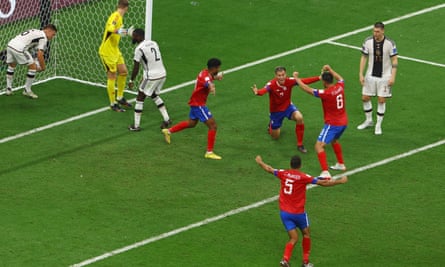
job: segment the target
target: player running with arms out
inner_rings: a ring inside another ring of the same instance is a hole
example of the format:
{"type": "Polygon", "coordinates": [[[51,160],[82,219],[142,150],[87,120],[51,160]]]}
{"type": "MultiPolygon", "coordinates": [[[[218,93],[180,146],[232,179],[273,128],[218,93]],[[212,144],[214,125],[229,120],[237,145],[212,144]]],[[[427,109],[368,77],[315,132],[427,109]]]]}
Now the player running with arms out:
{"type": "Polygon", "coordinates": [[[374,125],[372,115],[373,110],[372,105],[371,98],[377,95],[378,99],[377,114],[377,121],[375,125],[375,135],[382,135],[382,123],[386,109],[386,98],[392,97],[392,87],[395,82],[398,64],[398,54],[395,42],[384,35],[384,25],[381,21],[374,24],[373,32],[373,36],[366,38],[362,47],[362,54],[360,62],[359,78],[362,86],[362,95],[363,107],[365,114],[365,121],[356,128],[360,130],[370,127],[374,125]],[[369,62],[365,76],[362,75],[365,69],[366,62],[369,62]]]}
{"type": "Polygon", "coordinates": [[[209,93],[215,95],[216,91],[214,80],[222,80],[222,73],[219,73],[222,62],[216,58],[210,58],[207,63],[207,68],[201,71],[198,75],[193,93],[188,103],[190,107],[189,119],[172,126],[171,128],[162,130],[166,142],[170,144],[171,134],[181,131],[185,129],[195,127],[199,121],[200,121],[206,124],[208,128],[207,143],[207,151],[204,158],[220,160],[222,157],[214,153],[213,150],[216,138],[217,126],[216,122],[206,104],[209,93]]]}
{"type": "Polygon", "coordinates": [[[25,85],[25,89],[22,94],[34,99],[38,98],[38,96],[32,92],[31,87],[37,73],[45,70],[46,66],[44,58],[44,50],[46,49],[48,41],[53,39],[57,32],[57,28],[53,24],[49,24],[41,30],[33,29],[25,31],[15,37],[8,43],[6,59],[6,63],[8,64],[6,75],[6,82],[7,84],[6,95],[12,95],[13,80],[15,69],[17,65],[28,65],[28,70],[25,85]],[[37,56],[36,63],[31,55],[36,48],[37,51],[36,56],[37,56]]]}
{"type": "Polygon", "coordinates": [[[298,156],[293,156],[290,161],[290,169],[286,170],[278,170],[263,162],[261,156],[257,156],[256,161],[261,168],[277,177],[281,181],[281,185],[279,197],[280,216],[283,224],[289,235],[289,240],[286,244],[282,260],[281,259],[280,266],[285,267],[290,267],[289,262],[291,258],[294,247],[298,240],[298,236],[297,227],[303,235],[302,243],[303,257],[303,267],[309,267],[314,265],[309,261],[311,246],[310,230],[308,216],[305,209],[306,195],[306,186],[309,184],[324,186],[334,186],[339,184],[343,184],[347,182],[347,177],[344,176],[337,180],[323,178],[319,177],[315,178],[301,171],[301,158],[298,156]]]}
{"type": "Polygon", "coordinates": [[[344,163],[341,144],[338,141],[341,136],[347,127],[348,121],[345,104],[344,85],[344,79],[328,65],[324,65],[321,77],[324,88],[323,90],[313,89],[306,85],[303,80],[298,77],[298,72],[294,72],[293,76],[297,81],[301,89],[312,95],[321,99],[322,103],[325,124],[321,132],[315,145],[315,149],[317,153],[322,172],[319,176],[326,177],[331,177],[331,176],[328,170],[328,164],[325,150],[325,146],[331,143],[337,159],[337,163],[330,169],[345,171],[346,169],[344,163]],[[338,81],[334,84],[334,79],[338,81]]]}
{"type": "MultiPolygon", "coordinates": [[[[270,114],[269,133],[273,139],[278,139],[280,135],[280,131],[284,118],[296,121],[296,125],[295,130],[297,142],[297,149],[303,153],[308,153],[303,144],[304,126],[303,115],[292,102],[291,97],[293,87],[298,85],[295,79],[287,76],[286,69],[285,67],[280,66],[275,68],[275,78],[268,82],[263,89],[258,89],[256,85],[253,85],[252,90],[255,95],[261,96],[269,92],[269,104],[270,114]]],[[[303,79],[307,83],[311,83],[319,81],[319,76],[303,79]]]]}
{"type": "Polygon", "coordinates": [[[110,103],[110,107],[113,111],[120,112],[126,111],[119,106],[122,105],[130,108],[131,106],[124,97],[124,90],[126,82],[127,73],[128,73],[123,56],[119,48],[119,43],[122,36],[126,36],[128,32],[132,33],[132,26],[128,30],[123,28],[123,16],[127,13],[129,5],[128,0],[119,0],[117,10],[111,14],[106,23],[104,32],[102,42],[99,48],[99,54],[103,64],[104,64],[107,74],[107,90],[110,103]],[[117,82],[117,95],[116,97],[115,86],[117,82]]]}
{"type": "Polygon", "coordinates": [[[167,110],[163,101],[159,95],[163,85],[164,85],[166,78],[166,71],[162,59],[158,44],[154,41],[144,39],[145,34],[142,29],[135,29],[132,35],[132,41],[134,44],[138,44],[135,50],[134,57],[134,63],[130,81],[129,82],[129,88],[133,88],[134,84],[133,80],[135,79],[139,71],[140,65],[142,64],[144,71],[143,79],[140,85],[134,112],[134,124],[129,126],[129,131],[140,131],[140,122],[143,109],[144,101],[148,95],[157,106],[163,118],[163,123],[161,124],[161,128],[168,128],[171,123],[167,110]]]}

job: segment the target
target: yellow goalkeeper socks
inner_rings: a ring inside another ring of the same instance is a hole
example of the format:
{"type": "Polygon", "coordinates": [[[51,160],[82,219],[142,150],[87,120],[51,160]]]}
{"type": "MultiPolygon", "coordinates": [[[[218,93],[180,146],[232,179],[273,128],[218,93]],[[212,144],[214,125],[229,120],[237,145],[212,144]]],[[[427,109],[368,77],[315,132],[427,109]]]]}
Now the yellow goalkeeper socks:
{"type": "Polygon", "coordinates": [[[118,86],[117,93],[117,99],[119,100],[123,98],[125,86],[126,84],[126,79],[127,75],[118,75],[117,80],[117,88],[118,86]]]}
{"type": "Polygon", "coordinates": [[[108,79],[107,82],[107,90],[110,102],[110,105],[114,105],[116,103],[115,88],[115,80],[108,79]]]}

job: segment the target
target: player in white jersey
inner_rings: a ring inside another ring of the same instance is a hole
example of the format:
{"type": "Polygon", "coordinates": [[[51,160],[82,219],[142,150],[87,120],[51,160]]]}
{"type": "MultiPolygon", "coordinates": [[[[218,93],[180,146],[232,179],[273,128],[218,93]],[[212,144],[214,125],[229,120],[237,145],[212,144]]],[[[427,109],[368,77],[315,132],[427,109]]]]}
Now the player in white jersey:
{"type": "Polygon", "coordinates": [[[57,29],[54,25],[49,24],[42,29],[44,30],[31,29],[23,32],[15,37],[8,43],[6,64],[8,64],[6,79],[7,84],[6,95],[12,95],[12,88],[14,72],[17,65],[28,65],[28,70],[25,85],[25,90],[23,91],[23,95],[33,98],[38,98],[38,96],[32,92],[31,87],[36,75],[36,71],[44,71],[46,67],[44,57],[44,51],[46,48],[48,40],[50,40],[56,35],[57,29]],[[36,62],[32,56],[33,51],[36,51],[36,62]]]}
{"type": "Polygon", "coordinates": [[[144,70],[142,82],[139,87],[139,92],[136,101],[134,117],[134,124],[129,126],[129,131],[140,131],[140,127],[141,113],[142,115],[144,100],[148,95],[157,106],[163,118],[163,122],[161,126],[162,129],[167,128],[171,125],[171,121],[164,103],[162,99],[159,95],[166,79],[166,71],[162,61],[162,59],[158,44],[154,41],[149,40],[145,40],[145,32],[141,29],[135,29],[132,34],[132,41],[134,44],[138,44],[134,53],[134,64],[130,81],[129,82],[129,87],[133,89],[134,83],[133,81],[138,74],[141,63],[144,70]]]}
{"type": "Polygon", "coordinates": [[[374,24],[373,36],[366,38],[362,47],[362,54],[360,64],[359,78],[362,85],[362,95],[363,107],[365,114],[366,120],[356,128],[362,130],[374,125],[372,115],[372,106],[371,97],[378,96],[377,121],[375,125],[375,135],[382,135],[382,130],[381,126],[386,108],[386,99],[392,96],[391,88],[395,82],[398,64],[398,54],[395,42],[384,35],[384,25],[381,21],[374,24]],[[367,60],[368,65],[365,77],[363,74],[367,60]]]}

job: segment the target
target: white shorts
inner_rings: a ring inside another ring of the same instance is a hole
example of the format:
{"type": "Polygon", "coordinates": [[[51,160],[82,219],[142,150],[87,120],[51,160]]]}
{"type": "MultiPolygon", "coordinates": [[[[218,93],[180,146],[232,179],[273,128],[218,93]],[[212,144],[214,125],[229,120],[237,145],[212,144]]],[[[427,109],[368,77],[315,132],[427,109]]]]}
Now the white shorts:
{"type": "Polygon", "coordinates": [[[362,89],[362,94],[368,96],[375,96],[389,98],[387,97],[392,97],[392,89],[390,85],[389,87],[389,78],[383,77],[382,78],[371,76],[366,76],[365,79],[364,85],[362,89]]]}
{"type": "Polygon", "coordinates": [[[139,91],[143,92],[145,95],[150,97],[151,96],[154,94],[159,95],[162,88],[166,80],[165,76],[164,78],[162,78],[155,80],[144,79],[141,84],[139,88],[139,91]]]}
{"type": "Polygon", "coordinates": [[[20,65],[30,65],[34,63],[34,60],[30,53],[28,51],[20,52],[10,47],[7,47],[7,56],[6,63],[8,64],[12,63],[16,63],[20,65]]]}

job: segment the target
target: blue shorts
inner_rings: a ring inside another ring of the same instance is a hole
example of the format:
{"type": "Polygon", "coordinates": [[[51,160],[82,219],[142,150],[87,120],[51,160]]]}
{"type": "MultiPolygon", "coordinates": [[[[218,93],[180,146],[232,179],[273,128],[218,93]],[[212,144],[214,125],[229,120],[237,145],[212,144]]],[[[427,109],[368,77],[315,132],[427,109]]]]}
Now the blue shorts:
{"type": "Polygon", "coordinates": [[[305,229],[305,228],[309,227],[309,221],[308,217],[306,213],[296,214],[289,213],[284,211],[280,211],[280,216],[283,224],[286,230],[289,231],[298,228],[301,230],[305,229]]]}
{"type": "Polygon", "coordinates": [[[318,141],[328,144],[335,140],[339,139],[347,127],[348,126],[334,126],[327,124],[325,124],[318,138],[318,141]]]}
{"type": "Polygon", "coordinates": [[[280,128],[285,117],[287,117],[289,120],[292,119],[292,114],[296,111],[298,111],[298,109],[294,104],[290,104],[288,108],[285,111],[281,112],[274,112],[270,113],[270,124],[272,129],[276,129],[280,128]]]}
{"type": "Polygon", "coordinates": [[[191,106],[190,109],[189,117],[191,120],[195,120],[199,119],[199,121],[204,122],[205,122],[211,118],[213,117],[210,111],[207,107],[208,106],[191,106]]]}

